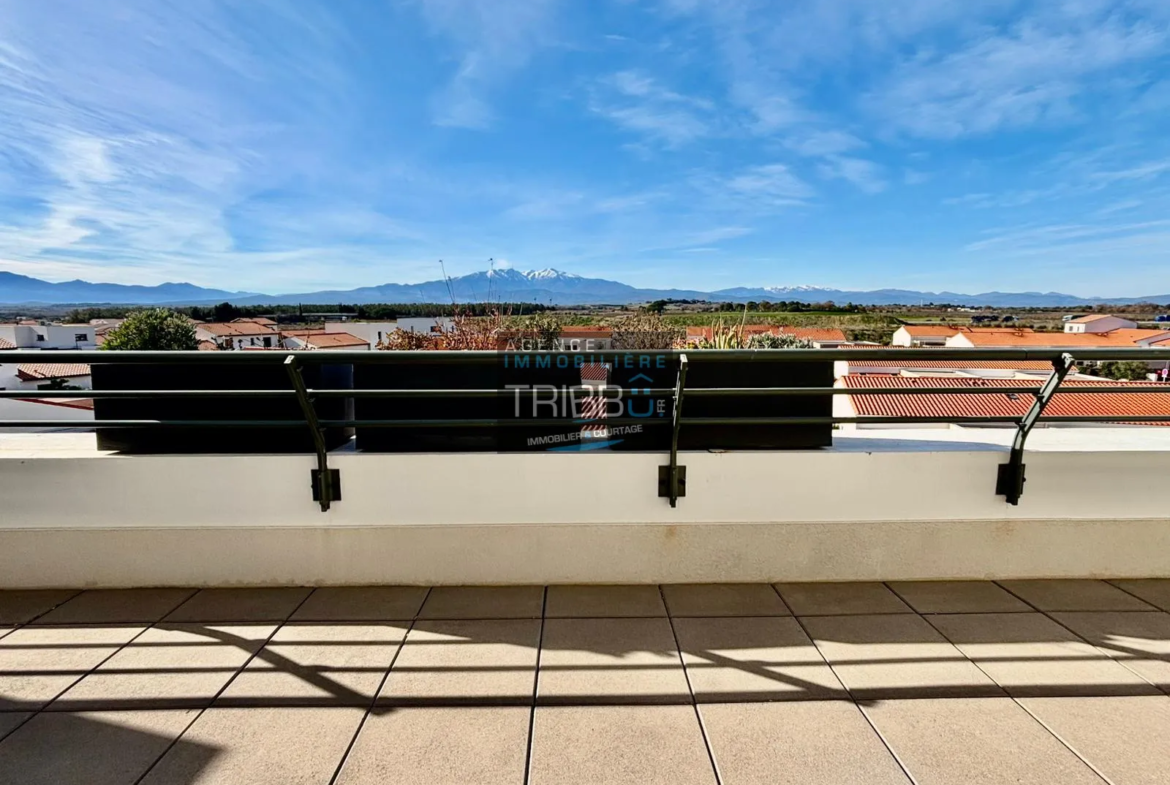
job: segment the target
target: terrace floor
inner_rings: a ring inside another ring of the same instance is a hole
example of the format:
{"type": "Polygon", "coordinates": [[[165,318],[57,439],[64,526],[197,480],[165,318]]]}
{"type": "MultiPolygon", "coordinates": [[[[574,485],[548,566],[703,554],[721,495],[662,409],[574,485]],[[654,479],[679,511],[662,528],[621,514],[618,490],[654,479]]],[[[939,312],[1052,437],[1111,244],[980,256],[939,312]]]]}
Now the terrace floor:
{"type": "Polygon", "coordinates": [[[816,784],[953,783],[1165,783],[1170,767],[1170,581],[1055,581],[584,587],[182,589],[0,592],[0,783],[108,785],[454,783],[816,784]]]}

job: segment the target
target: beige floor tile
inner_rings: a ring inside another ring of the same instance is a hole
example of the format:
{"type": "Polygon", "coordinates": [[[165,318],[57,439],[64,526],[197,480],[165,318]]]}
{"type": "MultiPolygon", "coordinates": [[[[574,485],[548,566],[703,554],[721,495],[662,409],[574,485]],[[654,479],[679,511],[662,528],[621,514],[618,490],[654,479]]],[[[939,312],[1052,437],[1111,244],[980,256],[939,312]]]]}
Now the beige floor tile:
{"type": "MultiPolygon", "coordinates": [[[[42,713],[35,717],[0,744],[0,783],[27,785],[132,785],[183,731],[196,715],[195,710],[168,710],[164,711],[121,711],[74,713],[42,713]]],[[[216,755],[216,749],[183,739],[178,744],[193,761],[207,762],[216,755]]]]}
{"type": "Polygon", "coordinates": [[[1170,770],[1170,696],[1150,697],[1030,698],[1019,701],[1082,757],[1116,785],[1165,785],[1170,770]]]}
{"type": "Polygon", "coordinates": [[[930,621],[968,657],[1012,696],[1142,694],[1156,694],[1157,690],[1136,675],[1041,613],[1022,614],[965,614],[932,616],[930,621]]]}
{"type": "Polygon", "coordinates": [[[535,712],[530,781],[531,785],[579,785],[583,783],[605,783],[609,785],[714,785],[715,778],[693,706],[591,706],[587,707],[541,707],[535,712]]]}
{"type": "Polygon", "coordinates": [[[724,785],[909,785],[910,781],[856,706],[849,701],[807,701],[799,702],[702,705],[700,709],[709,742],[724,785]]]}
{"type": "Polygon", "coordinates": [[[292,621],[381,621],[410,620],[417,614],[427,594],[427,587],[392,586],[388,587],[329,587],[316,589],[291,617],[292,621]]]}
{"type": "Polygon", "coordinates": [[[183,736],[183,740],[195,746],[177,746],[165,755],[143,781],[143,785],[320,785],[330,781],[365,712],[357,708],[255,708],[249,709],[213,708],[204,712],[183,736]],[[209,760],[203,749],[215,750],[209,760]]]}
{"type": "Polygon", "coordinates": [[[828,616],[808,617],[801,620],[820,650],[833,666],[836,674],[856,698],[892,698],[1002,695],[1001,690],[920,616],[891,614],[875,616],[828,616]]]}
{"type": "Polygon", "coordinates": [[[192,589],[127,589],[123,590],[98,590],[84,591],[33,622],[38,625],[61,624],[124,624],[156,622],[194,593],[192,589]]]}
{"type": "Polygon", "coordinates": [[[0,740],[15,730],[26,720],[33,715],[31,712],[8,712],[0,711],[0,740]]]}
{"type": "Polygon", "coordinates": [[[788,583],[776,584],[776,588],[794,614],[799,616],[810,615],[833,615],[899,613],[912,613],[911,609],[883,584],[874,582],[857,582],[853,583],[788,583]]]}
{"type": "Polygon", "coordinates": [[[1152,606],[1103,581],[1095,580],[1020,580],[1016,581],[998,581],[1001,585],[1041,611],[1104,611],[1155,610],[1152,606]]]}
{"type": "Polygon", "coordinates": [[[574,618],[658,617],[667,615],[660,591],[656,585],[636,586],[563,586],[549,586],[545,614],[547,618],[574,618]]]}
{"type": "Polygon", "coordinates": [[[0,641],[0,710],[15,711],[40,708],[64,691],[145,629],[139,626],[79,627],[29,627],[20,628],[0,641]]]}
{"type": "Polygon", "coordinates": [[[65,602],[78,593],[74,590],[17,590],[15,591],[0,591],[0,627],[23,624],[65,602]]]}
{"type": "Polygon", "coordinates": [[[662,587],[668,611],[673,617],[760,616],[784,616],[791,615],[773,588],[767,584],[669,584],[662,587]]]}
{"type": "Polygon", "coordinates": [[[1051,615],[1079,635],[1098,647],[1107,655],[1116,659],[1148,681],[1170,689],[1170,614],[1159,612],[1060,612],[1051,615]]]}
{"type": "Polygon", "coordinates": [[[410,631],[379,696],[379,704],[420,705],[475,703],[505,703],[526,705],[532,702],[540,631],[540,620],[418,620],[410,631]]]}
{"type": "Polygon", "coordinates": [[[340,775],[337,785],[460,785],[467,782],[482,785],[523,785],[530,715],[528,707],[463,707],[459,708],[400,708],[368,717],[340,775]]]}
{"type": "Polygon", "coordinates": [[[541,703],[570,702],[690,703],[690,695],[669,620],[665,618],[648,619],[549,619],[545,621],[537,696],[541,703]]]}
{"type": "Polygon", "coordinates": [[[1003,785],[1009,783],[1040,785],[1102,785],[1095,773],[1021,708],[1008,698],[879,701],[863,708],[878,730],[918,785],[1003,785]]]}
{"type": "Polygon", "coordinates": [[[225,588],[221,589],[203,589],[165,617],[168,622],[204,622],[221,623],[244,622],[280,622],[285,620],[309,594],[310,588],[225,588]]]}
{"type": "Polygon", "coordinates": [[[846,697],[844,689],[795,619],[786,617],[753,617],[749,618],[680,618],[673,621],[694,696],[701,702],[715,702],[753,700],[805,700],[813,698],[846,697]]]}
{"type": "Polygon", "coordinates": [[[322,706],[335,705],[368,706],[375,696],[409,626],[409,622],[377,624],[285,624],[216,702],[218,706],[280,705],[288,704],[322,706]]]}
{"type": "Polygon", "coordinates": [[[540,618],[542,614],[544,590],[538,586],[518,586],[514,587],[434,587],[419,613],[420,619],[525,619],[540,618]]]}
{"type": "Polygon", "coordinates": [[[274,625],[222,626],[179,625],[168,623],[167,627],[152,627],[72,687],[47,708],[52,711],[80,711],[98,709],[172,709],[205,707],[273,632],[274,625]]]}
{"type": "Polygon", "coordinates": [[[892,582],[888,585],[917,612],[929,614],[940,613],[986,613],[1029,612],[1033,609],[992,581],[925,581],[921,582],[892,582]]]}
{"type": "Polygon", "coordinates": [[[1143,580],[1115,580],[1109,582],[1138,597],[1164,611],[1170,611],[1170,579],[1147,579],[1143,580]]]}

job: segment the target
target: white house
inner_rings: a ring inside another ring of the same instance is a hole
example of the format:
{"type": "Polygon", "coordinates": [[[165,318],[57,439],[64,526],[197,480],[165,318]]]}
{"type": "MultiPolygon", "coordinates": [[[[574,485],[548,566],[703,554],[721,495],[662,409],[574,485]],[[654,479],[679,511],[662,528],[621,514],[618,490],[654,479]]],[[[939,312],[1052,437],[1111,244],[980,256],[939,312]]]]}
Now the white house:
{"type": "Polygon", "coordinates": [[[26,349],[93,349],[97,347],[94,325],[84,324],[53,324],[23,323],[17,324],[0,324],[0,346],[4,343],[11,344],[13,348],[26,349]]]}
{"type": "Polygon", "coordinates": [[[281,346],[286,349],[295,350],[348,350],[352,351],[371,350],[371,344],[363,338],[349,333],[314,329],[282,331],[281,335],[281,346]]]}
{"type": "Polygon", "coordinates": [[[278,348],[280,344],[280,333],[267,324],[259,324],[253,321],[239,321],[224,323],[203,323],[195,325],[196,337],[201,341],[212,341],[222,350],[230,350],[278,348]]]}
{"type": "Polygon", "coordinates": [[[450,317],[412,317],[396,319],[397,328],[406,332],[423,333],[454,332],[456,328],[455,320],[450,317]]]}
{"type": "Polygon", "coordinates": [[[92,383],[90,366],[86,364],[70,363],[18,363],[4,362],[4,356],[0,354],[0,390],[24,390],[53,389],[60,385],[83,389],[92,389],[92,383]]]}
{"type": "Polygon", "coordinates": [[[957,334],[960,330],[956,327],[944,325],[902,325],[892,336],[891,345],[901,347],[942,346],[946,345],[947,339],[957,334]]]}
{"type": "Polygon", "coordinates": [[[1064,333],[1105,333],[1120,329],[1137,329],[1137,323],[1119,317],[1103,314],[1096,314],[1079,317],[1064,323],[1064,333]]]}
{"type": "Polygon", "coordinates": [[[371,346],[376,346],[384,340],[398,328],[398,321],[348,321],[346,322],[325,322],[324,331],[328,334],[346,334],[363,339],[371,346]]]}

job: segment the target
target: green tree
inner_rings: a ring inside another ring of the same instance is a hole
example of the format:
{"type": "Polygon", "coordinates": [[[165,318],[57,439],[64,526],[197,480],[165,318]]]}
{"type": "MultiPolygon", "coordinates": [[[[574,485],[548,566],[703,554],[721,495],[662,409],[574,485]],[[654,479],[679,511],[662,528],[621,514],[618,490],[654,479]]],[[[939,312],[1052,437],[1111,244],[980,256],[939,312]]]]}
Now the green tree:
{"type": "Polygon", "coordinates": [[[120,325],[109,332],[102,348],[108,350],[194,350],[198,348],[198,341],[195,334],[195,329],[184,315],[162,308],[132,312],[120,325]]]}
{"type": "Polygon", "coordinates": [[[1101,363],[1097,370],[1100,376],[1116,380],[1145,380],[1149,372],[1148,364],[1140,361],[1107,361],[1101,363]]]}

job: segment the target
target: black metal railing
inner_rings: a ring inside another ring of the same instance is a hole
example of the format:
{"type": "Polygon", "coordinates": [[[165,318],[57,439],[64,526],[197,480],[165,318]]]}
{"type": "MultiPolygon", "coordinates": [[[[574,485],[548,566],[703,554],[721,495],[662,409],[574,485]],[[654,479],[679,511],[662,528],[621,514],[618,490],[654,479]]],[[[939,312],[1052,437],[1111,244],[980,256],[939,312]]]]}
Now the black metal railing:
{"type": "MultiPolygon", "coordinates": [[[[660,468],[659,491],[674,507],[685,492],[685,467],[678,464],[679,432],[684,427],[870,424],[1015,425],[1016,431],[1008,463],[1000,465],[995,492],[1017,505],[1025,482],[1023,453],[1028,434],[1039,423],[1095,424],[1170,422],[1170,408],[1164,414],[1048,416],[1043,412],[1077,362],[1138,361],[1170,364],[1170,349],[1077,349],[1075,353],[1059,349],[880,348],[876,349],[690,350],[607,350],[572,352],[524,352],[530,356],[571,356],[592,363],[645,354],[661,357],[677,375],[674,387],[643,389],[642,394],[671,397],[671,416],[660,421],[637,418],[606,418],[604,424],[670,425],[670,463],[660,468]],[[689,366],[712,363],[799,363],[841,361],[860,363],[876,359],[893,366],[914,367],[915,361],[1037,361],[1050,364],[1052,372],[1035,388],[1017,386],[823,387],[685,387],[689,366]],[[1030,395],[1034,400],[1026,413],[1018,416],[885,416],[687,417],[684,412],[685,399],[732,396],[774,397],[819,396],[1030,395]]],[[[114,429],[161,428],[308,428],[319,465],[312,477],[313,496],[325,511],[339,496],[339,473],[329,469],[324,430],[331,428],[496,428],[565,425],[565,419],[451,418],[417,419],[319,419],[314,401],[335,398],[393,398],[470,399],[537,394],[536,390],[496,389],[318,389],[306,386],[301,369],[314,365],[422,365],[438,363],[500,363],[500,351],[282,351],[190,352],[24,351],[0,353],[0,364],[86,363],[95,364],[284,366],[290,384],[282,389],[0,390],[0,399],[286,399],[298,402],[301,419],[158,419],[32,420],[0,419],[0,429],[57,428],[114,429]]],[[[1075,395],[1170,393],[1170,385],[1103,384],[1075,388],[1075,395]]],[[[620,398],[622,390],[601,388],[589,394],[620,398]]]]}

